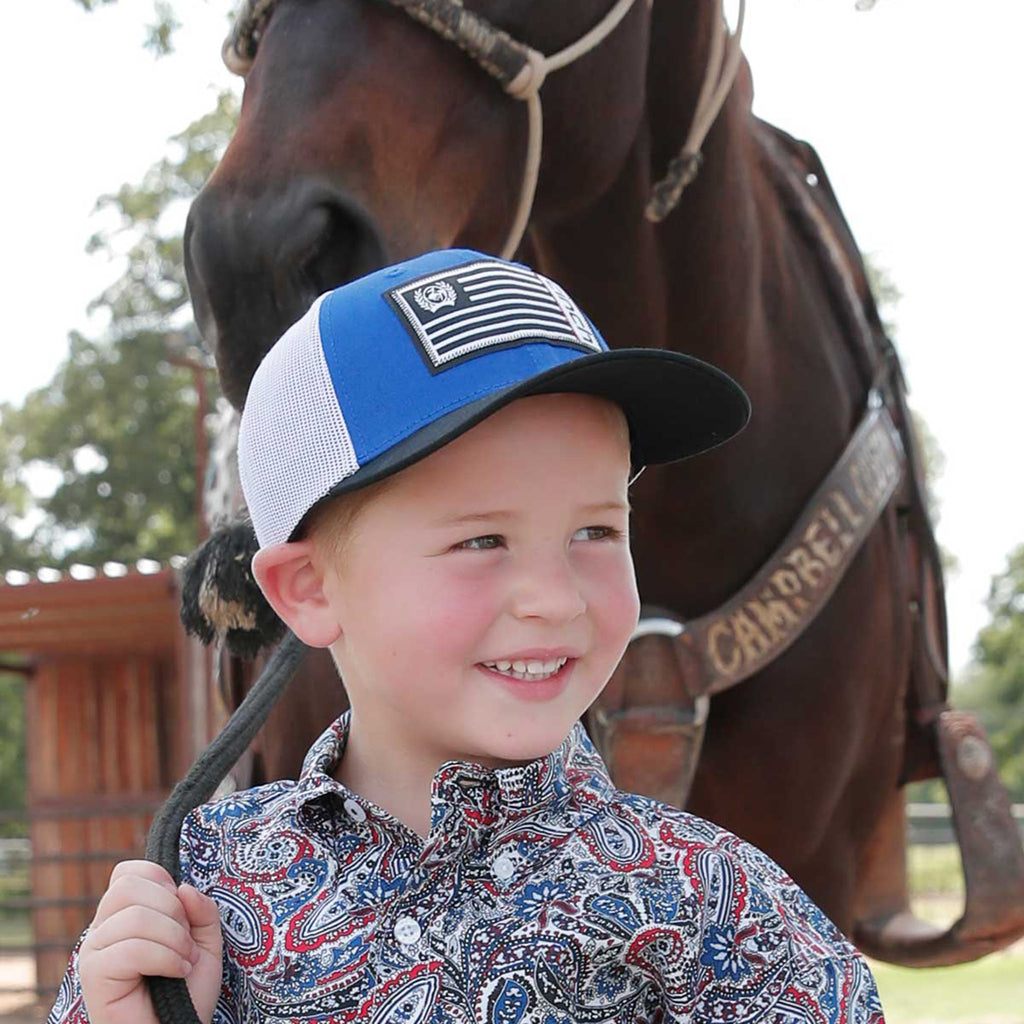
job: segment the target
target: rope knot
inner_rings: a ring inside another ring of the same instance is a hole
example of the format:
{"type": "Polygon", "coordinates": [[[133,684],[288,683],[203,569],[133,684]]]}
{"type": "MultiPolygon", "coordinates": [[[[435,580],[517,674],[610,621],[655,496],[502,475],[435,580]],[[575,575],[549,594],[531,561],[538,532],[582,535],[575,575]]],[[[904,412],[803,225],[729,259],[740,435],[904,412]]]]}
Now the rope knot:
{"type": "Polygon", "coordinates": [[[648,221],[658,223],[665,219],[678,203],[685,188],[695,180],[704,159],[700,151],[688,152],[684,150],[671,161],[665,177],[654,185],[651,197],[645,209],[645,216],[648,221]]]}
{"type": "Polygon", "coordinates": [[[544,55],[532,48],[524,46],[523,50],[525,62],[519,72],[509,81],[504,86],[506,92],[513,97],[524,101],[537,94],[544,82],[548,71],[547,59],[544,55]]]}
{"type": "Polygon", "coordinates": [[[230,72],[244,78],[251,69],[261,37],[279,0],[247,0],[237,17],[228,36],[223,43],[221,53],[223,62],[230,72]]]}

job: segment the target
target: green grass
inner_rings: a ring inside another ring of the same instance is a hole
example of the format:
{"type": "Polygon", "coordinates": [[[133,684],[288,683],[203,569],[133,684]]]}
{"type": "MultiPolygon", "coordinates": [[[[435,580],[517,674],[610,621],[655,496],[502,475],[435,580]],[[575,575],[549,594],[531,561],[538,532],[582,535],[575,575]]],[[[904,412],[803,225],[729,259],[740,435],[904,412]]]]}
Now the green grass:
{"type": "MultiPolygon", "coordinates": [[[[1024,1024],[1024,945],[1018,943],[1015,947],[972,963],[943,968],[912,969],[871,961],[888,1024],[1024,1024]]],[[[963,884],[959,854],[955,845],[942,846],[918,846],[909,848],[908,869],[911,883],[913,908],[920,917],[939,926],[948,926],[961,915],[963,907],[963,884]]]]}
{"type": "MultiPolygon", "coordinates": [[[[0,909],[0,953],[5,947],[30,945],[32,941],[32,933],[30,913],[27,909],[20,910],[0,909]]],[[[30,895],[29,869],[27,864],[19,864],[6,868],[0,876],[0,902],[11,899],[23,899],[30,895]]]]}
{"type": "Polygon", "coordinates": [[[888,1024],[931,1024],[936,1021],[945,1024],[1024,1024],[1024,952],[1002,952],[973,963],[943,968],[921,969],[904,968],[875,962],[871,963],[888,1024]]]}
{"type": "Polygon", "coordinates": [[[911,846],[908,850],[908,871],[912,893],[921,896],[939,894],[945,896],[962,898],[963,889],[962,868],[958,849],[954,844],[949,845],[911,846]]]}
{"type": "Polygon", "coordinates": [[[0,954],[4,953],[5,947],[21,947],[31,945],[33,940],[29,911],[0,914],[0,954]]]}

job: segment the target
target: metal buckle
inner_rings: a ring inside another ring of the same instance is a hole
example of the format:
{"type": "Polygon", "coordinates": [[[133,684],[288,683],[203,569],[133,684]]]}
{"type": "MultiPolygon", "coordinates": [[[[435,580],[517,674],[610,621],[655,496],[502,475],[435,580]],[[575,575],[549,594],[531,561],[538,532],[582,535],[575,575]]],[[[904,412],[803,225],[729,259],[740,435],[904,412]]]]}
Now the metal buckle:
{"type": "Polygon", "coordinates": [[[686,629],[684,624],[676,620],[664,617],[651,616],[640,620],[631,635],[630,642],[645,636],[656,635],[674,638],[683,634],[686,629]]]}

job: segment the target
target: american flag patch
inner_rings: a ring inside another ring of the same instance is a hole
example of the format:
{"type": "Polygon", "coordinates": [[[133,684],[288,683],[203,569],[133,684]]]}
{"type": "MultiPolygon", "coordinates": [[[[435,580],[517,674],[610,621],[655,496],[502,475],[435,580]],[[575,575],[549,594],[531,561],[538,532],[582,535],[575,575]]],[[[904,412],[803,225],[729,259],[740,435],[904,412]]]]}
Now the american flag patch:
{"type": "Polygon", "coordinates": [[[544,341],[593,352],[606,350],[577,305],[558,284],[526,268],[495,261],[477,261],[455,269],[429,275],[387,291],[384,295],[422,351],[432,374],[497,347],[506,347],[526,341],[544,341]]]}

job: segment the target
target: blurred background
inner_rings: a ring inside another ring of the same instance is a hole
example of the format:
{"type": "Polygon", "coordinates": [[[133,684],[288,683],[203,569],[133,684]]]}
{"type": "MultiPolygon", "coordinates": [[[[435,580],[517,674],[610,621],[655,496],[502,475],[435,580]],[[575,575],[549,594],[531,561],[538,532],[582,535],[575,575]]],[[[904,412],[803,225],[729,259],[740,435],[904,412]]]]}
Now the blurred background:
{"type": "MultiPolygon", "coordinates": [[[[6,345],[0,378],[0,588],[47,580],[155,576],[171,571],[198,543],[198,483],[219,404],[216,379],[190,319],[180,258],[185,210],[230,138],[242,86],[219,62],[232,0],[38,0],[11,8],[0,45],[6,155],[0,170],[5,201],[4,312],[6,345]]],[[[751,0],[742,42],[755,83],[754,111],[817,148],[872,273],[881,310],[902,357],[928,458],[933,515],[945,554],[956,705],[976,711],[989,733],[1013,799],[1024,806],[1024,480],[1019,446],[1024,349],[1019,306],[1024,199],[1021,193],[1019,47],[1024,25],[1021,6],[985,0],[969,5],[948,0],[751,0]]],[[[0,653],[0,1018],[38,1020],[53,998],[36,999],[28,834],[25,803],[30,758],[25,739],[27,676],[20,656],[0,653]]],[[[890,1024],[936,1021],[1024,1023],[1024,950],[1018,947],[972,965],[926,971],[876,967],[890,1024]]],[[[920,914],[941,923],[957,918],[963,893],[941,784],[928,782],[912,792],[912,869],[920,914]]]]}

